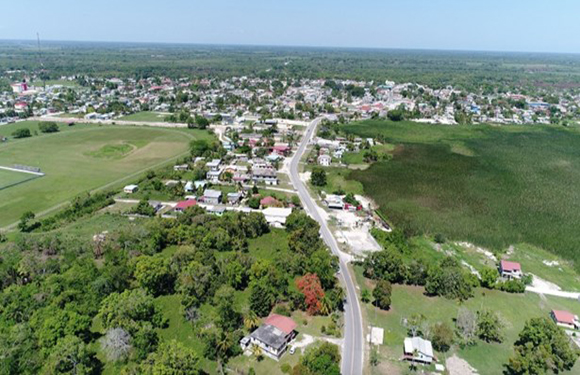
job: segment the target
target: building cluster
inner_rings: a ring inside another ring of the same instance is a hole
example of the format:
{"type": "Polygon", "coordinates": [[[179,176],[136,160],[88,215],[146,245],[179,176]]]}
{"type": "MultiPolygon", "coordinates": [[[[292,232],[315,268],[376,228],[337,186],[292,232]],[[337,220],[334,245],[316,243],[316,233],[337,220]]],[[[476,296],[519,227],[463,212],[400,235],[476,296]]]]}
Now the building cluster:
{"type": "MultiPolygon", "coordinates": [[[[140,111],[158,112],[176,122],[192,122],[196,115],[208,120],[231,124],[275,117],[307,121],[323,114],[332,120],[344,120],[386,117],[392,111],[405,110],[405,117],[420,121],[453,124],[469,119],[473,123],[547,123],[567,118],[577,119],[580,114],[580,95],[575,96],[565,93],[548,93],[540,89],[534,95],[515,92],[485,92],[469,93],[450,87],[435,89],[413,83],[373,82],[346,80],[317,80],[309,79],[281,80],[252,77],[235,77],[224,79],[202,79],[155,77],[144,79],[99,78],[86,76],[61,77],[57,84],[46,85],[36,77],[29,77],[20,73],[19,80],[11,84],[11,91],[0,92],[0,121],[8,122],[18,118],[65,113],[92,120],[109,120],[140,111]]],[[[8,79],[15,78],[5,73],[8,79]]]]}

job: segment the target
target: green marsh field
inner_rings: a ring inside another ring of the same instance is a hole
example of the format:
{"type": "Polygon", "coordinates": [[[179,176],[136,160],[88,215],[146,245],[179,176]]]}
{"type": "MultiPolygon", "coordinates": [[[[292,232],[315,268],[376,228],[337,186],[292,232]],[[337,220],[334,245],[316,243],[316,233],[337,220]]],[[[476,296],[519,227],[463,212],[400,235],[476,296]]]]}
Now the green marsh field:
{"type": "Polygon", "coordinates": [[[376,162],[369,169],[352,171],[347,177],[361,182],[366,193],[380,205],[380,211],[396,225],[416,233],[441,234],[452,240],[464,240],[502,251],[512,244],[527,243],[550,251],[575,262],[576,271],[580,268],[580,253],[577,248],[580,243],[580,188],[580,130],[561,127],[533,125],[500,127],[486,125],[456,126],[417,124],[408,122],[367,121],[343,126],[344,131],[366,137],[380,137],[386,142],[396,144],[392,160],[376,162]]]}

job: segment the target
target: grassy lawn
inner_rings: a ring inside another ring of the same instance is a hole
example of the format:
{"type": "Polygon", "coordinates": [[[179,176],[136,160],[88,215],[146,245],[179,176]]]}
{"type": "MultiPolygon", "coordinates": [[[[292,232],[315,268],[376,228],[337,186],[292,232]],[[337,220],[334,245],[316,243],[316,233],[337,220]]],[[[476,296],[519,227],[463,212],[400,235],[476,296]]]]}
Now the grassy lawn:
{"type": "MultiPolygon", "coordinates": [[[[493,310],[500,316],[505,325],[505,341],[500,344],[488,344],[480,341],[474,346],[462,349],[456,346],[447,353],[436,353],[442,362],[454,353],[466,360],[483,375],[493,375],[502,373],[502,367],[512,353],[513,345],[528,318],[547,316],[551,309],[563,309],[580,315],[580,305],[577,301],[553,297],[542,297],[533,293],[515,294],[479,289],[475,293],[475,297],[463,303],[438,297],[426,297],[422,287],[403,286],[395,285],[393,289],[391,310],[386,312],[376,309],[370,304],[362,304],[365,322],[383,328],[385,332],[384,345],[379,348],[382,363],[373,373],[380,373],[381,368],[395,368],[399,370],[389,373],[403,373],[408,366],[398,361],[402,353],[402,343],[407,334],[407,329],[402,322],[417,313],[423,314],[430,325],[440,322],[447,322],[451,327],[455,326],[453,320],[462,306],[475,312],[483,307],[493,310]]],[[[357,267],[354,272],[361,288],[372,289],[373,282],[363,278],[361,268],[357,267]]],[[[580,366],[577,364],[574,370],[579,372],[580,366]]]]}
{"type": "MultiPolygon", "coordinates": [[[[571,187],[580,185],[580,155],[577,151],[580,138],[579,130],[550,126],[448,126],[371,121],[344,126],[345,130],[366,137],[382,135],[388,142],[398,143],[393,160],[377,162],[366,170],[350,172],[349,178],[361,182],[366,193],[380,205],[380,210],[397,226],[407,227],[419,233],[441,233],[452,240],[464,240],[497,250],[504,250],[511,244],[527,243],[553,252],[573,261],[580,261],[577,245],[580,241],[580,235],[576,223],[580,222],[580,190],[571,187]]],[[[580,269],[580,262],[576,262],[576,269],[580,269]]]]}
{"type": "MultiPolygon", "coordinates": [[[[0,226],[12,224],[26,211],[41,212],[67,201],[82,192],[104,187],[120,186],[148,169],[161,165],[187,152],[189,141],[197,136],[208,137],[208,132],[182,132],[172,129],[102,126],[84,126],[62,127],[62,132],[12,141],[0,147],[0,165],[22,164],[41,168],[46,175],[41,178],[0,191],[0,226]]],[[[9,126],[33,126],[37,124],[18,123],[9,126]]]]}
{"type": "Polygon", "coordinates": [[[153,122],[165,122],[165,117],[166,115],[148,111],[142,111],[144,112],[139,112],[125,116],[119,119],[121,120],[126,121],[130,121],[153,122]]]}
{"type": "MultiPolygon", "coordinates": [[[[0,170],[0,190],[7,188],[16,184],[22,183],[26,181],[34,179],[40,177],[35,175],[25,173],[17,172],[1,169],[0,170]]],[[[4,165],[9,167],[12,165],[4,165]]]]}
{"type": "MultiPolygon", "coordinates": [[[[10,138],[15,130],[23,128],[28,128],[34,136],[44,136],[44,134],[40,132],[38,125],[40,123],[37,121],[21,121],[13,123],[10,124],[0,125],[0,136],[4,136],[10,138]]],[[[69,126],[64,123],[58,123],[58,119],[55,119],[55,121],[59,127],[59,131],[62,132],[76,130],[90,127],[95,125],[77,124],[73,126],[69,126]]],[[[13,141],[11,139],[8,143],[4,144],[0,144],[0,149],[9,144],[13,141]]]]}
{"type": "Polygon", "coordinates": [[[324,191],[329,194],[341,189],[348,193],[359,194],[363,194],[364,191],[363,186],[361,183],[353,179],[348,179],[350,171],[343,168],[327,167],[323,169],[327,172],[327,184],[322,187],[315,187],[310,184],[310,187],[318,191],[324,191]]]}
{"type": "MultiPolygon", "coordinates": [[[[364,155],[367,150],[361,150],[357,152],[348,152],[342,155],[342,162],[348,165],[357,165],[366,164],[364,160],[364,155]]],[[[370,148],[378,153],[378,154],[391,152],[395,149],[394,145],[386,143],[388,144],[375,145],[370,148]]]]}

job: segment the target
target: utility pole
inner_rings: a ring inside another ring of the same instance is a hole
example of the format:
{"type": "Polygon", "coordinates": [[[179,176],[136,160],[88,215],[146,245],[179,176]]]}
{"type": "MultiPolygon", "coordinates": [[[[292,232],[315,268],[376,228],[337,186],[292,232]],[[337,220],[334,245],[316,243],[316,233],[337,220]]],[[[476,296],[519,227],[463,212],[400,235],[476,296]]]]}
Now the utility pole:
{"type": "Polygon", "coordinates": [[[43,83],[43,88],[45,91],[46,87],[46,82],[44,78],[43,71],[44,73],[44,66],[42,60],[41,52],[40,43],[39,33],[37,31],[37,39],[38,55],[38,59],[40,68],[40,72],[43,83]]]}

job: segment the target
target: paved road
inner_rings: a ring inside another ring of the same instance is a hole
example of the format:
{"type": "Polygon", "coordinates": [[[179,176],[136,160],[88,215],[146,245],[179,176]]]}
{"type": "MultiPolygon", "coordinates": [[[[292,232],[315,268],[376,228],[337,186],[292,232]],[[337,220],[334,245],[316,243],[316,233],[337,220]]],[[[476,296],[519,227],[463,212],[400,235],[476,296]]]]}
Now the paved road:
{"type": "MultiPolygon", "coordinates": [[[[362,318],[360,306],[357,298],[356,289],[346,263],[340,260],[340,274],[346,287],[345,319],[344,344],[342,356],[341,371],[342,375],[358,375],[362,374],[363,369],[364,347],[362,318]]],[[[330,248],[334,254],[340,257],[338,244],[326,222],[319,213],[315,203],[304,184],[300,179],[298,169],[299,162],[304,153],[309,142],[311,140],[317,126],[321,119],[316,119],[309,125],[297,150],[290,164],[290,178],[299,195],[304,206],[310,214],[320,225],[320,233],[325,242],[330,248]]]]}

